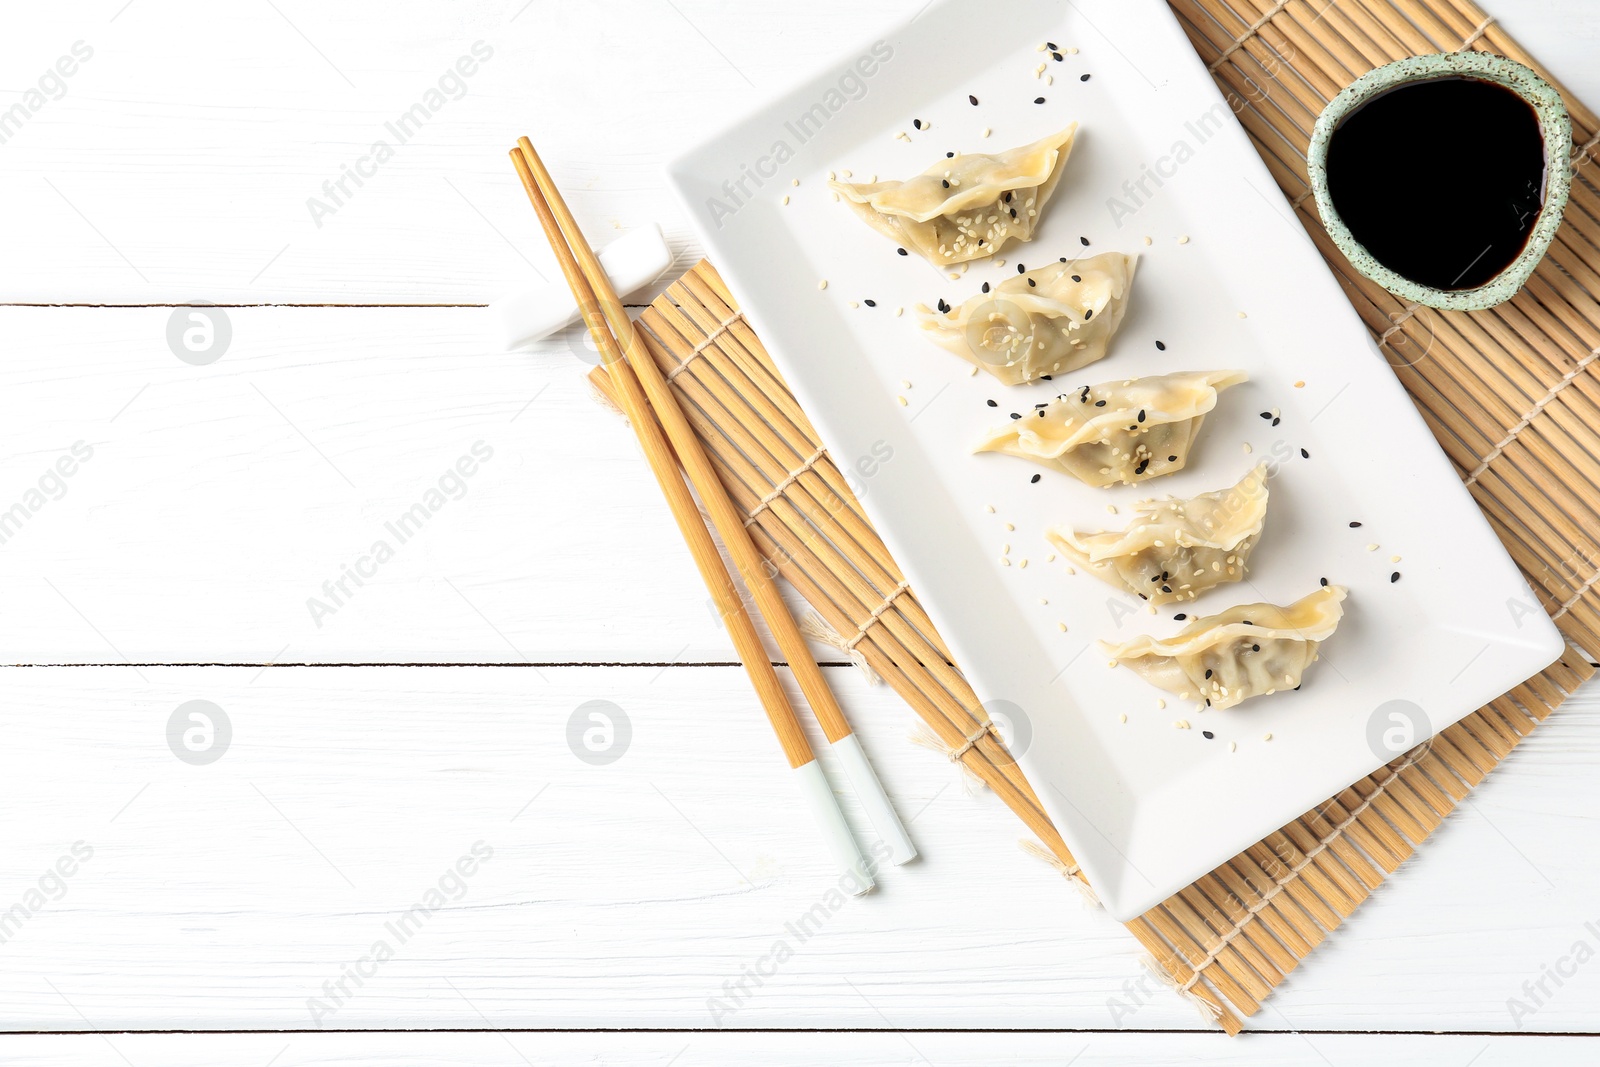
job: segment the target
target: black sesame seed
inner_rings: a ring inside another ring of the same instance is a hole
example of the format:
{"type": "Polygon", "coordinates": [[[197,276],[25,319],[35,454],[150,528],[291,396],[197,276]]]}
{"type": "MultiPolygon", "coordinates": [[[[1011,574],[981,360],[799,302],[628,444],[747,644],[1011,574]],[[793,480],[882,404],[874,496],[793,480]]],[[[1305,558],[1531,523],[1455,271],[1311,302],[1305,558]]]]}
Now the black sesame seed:
{"type": "Polygon", "coordinates": [[[1154,343],[1158,351],[1166,351],[1166,345],[1162,341],[1158,340],[1154,343]]]}
{"type": "Polygon", "coordinates": [[[1090,320],[1093,314],[1093,310],[1091,307],[1090,309],[1086,309],[1084,317],[1086,321],[1090,320]]]}
{"type": "Polygon", "coordinates": [[[955,152],[951,151],[947,151],[946,158],[954,158],[955,152]]]}
{"type": "Polygon", "coordinates": [[[1095,402],[1095,407],[1102,407],[1106,406],[1106,400],[1100,400],[1095,402]]]}
{"type": "Polygon", "coordinates": [[[969,103],[973,106],[978,106],[979,102],[978,98],[974,95],[968,95],[969,103]]]}
{"type": "Polygon", "coordinates": [[[1170,594],[1172,591],[1169,585],[1163,585],[1161,590],[1163,593],[1170,594]]]}
{"type": "Polygon", "coordinates": [[[1396,571],[1391,574],[1390,578],[1390,582],[1393,583],[1397,582],[1400,578],[1400,572],[1396,571]]]}
{"type": "Polygon", "coordinates": [[[1017,272],[1020,274],[1025,273],[1025,265],[1019,262],[1017,265],[1017,272]]]}
{"type": "Polygon", "coordinates": [[[989,282],[984,282],[982,288],[982,292],[986,294],[990,292],[991,288],[989,282]]]}
{"type": "Polygon", "coordinates": [[[1082,281],[1081,276],[1075,274],[1071,276],[1073,282],[1077,283],[1082,281]]]}
{"type": "Polygon", "coordinates": [[[1029,287],[1036,287],[1036,281],[1031,278],[1027,279],[1029,287]]]}
{"type": "Polygon", "coordinates": [[[1059,262],[1064,263],[1068,262],[1066,257],[1060,257],[1059,262]]]}
{"type": "Polygon", "coordinates": [[[1045,97],[1042,96],[1035,98],[1033,102],[1036,104],[1041,104],[1045,103],[1045,97]]]}
{"type": "Polygon", "coordinates": [[[1143,475],[1148,467],[1150,461],[1148,457],[1141,460],[1133,472],[1137,475],[1143,475]]]}
{"type": "Polygon", "coordinates": [[[921,119],[914,119],[913,122],[914,128],[921,130],[923,125],[921,119]]]}
{"type": "Polygon", "coordinates": [[[1253,644],[1251,649],[1255,652],[1259,652],[1261,650],[1259,644],[1253,644]]]}
{"type": "Polygon", "coordinates": [[[1036,473],[1031,476],[1030,480],[1030,484],[1034,484],[1039,482],[1041,478],[1041,475],[1036,473]]]}
{"type": "Polygon", "coordinates": [[[1062,62],[1064,58],[1060,52],[1054,52],[1053,50],[1052,55],[1053,59],[1057,62],[1062,62]]]}
{"type": "Polygon", "coordinates": [[[1018,218],[1016,208],[1009,208],[1009,213],[1010,217],[1014,219],[1014,220],[1018,218]]]}
{"type": "Polygon", "coordinates": [[[1213,676],[1213,672],[1211,669],[1207,669],[1205,673],[1205,678],[1209,679],[1213,676]]]}
{"type": "Polygon", "coordinates": [[[1249,620],[1244,620],[1242,624],[1249,626],[1253,626],[1253,622],[1249,620]]]}
{"type": "Polygon", "coordinates": [[[1181,613],[1181,612],[1174,615],[1174,621],[1184,621],[1187,617],[1186,613],[1181,613]]]}
{"type": "Polygon", "coordinates": [[[866,306],[871,307],[876,307],[876,301],[871,299],[865,299],[863,302],[866,306]]]}
{"type": "Polygon", "coordinates": [[[1146,412],[1143,408],[1138,412],[1137,421],[1142,424],[1146,419],[1146,412]]]}
{"type": "Polygon", "coordinates": [[[1053,379],[1051,375],[1040,375],[1040,379],[1046,381],[1052,381],[1053,379]]]}
{"type": "Polygon", "coordinates": [[[1305,448],[1301,448],[1300,451],[1302,458],[1309,459],[1309,452],[1305,448]]]}
{"type": "Polygon", "coordinates": [[[1296,685],[1293,690],[1294,691],[1300,691],[1301,687],[1301,685],[1296,685]]]}
{"type": "Polygon", "coordinates": [[[900,246],[897,250],[898,254],[902,256],[908,256],[908,251],[904,248],[900,246]]]}
{"type": "Polygon", "coordinates": [[[996,407],[998,406],[996,401],[992,399],[988,399],[986,402],[987,406],[992,407],[996,407]]]}
{"type": "Polygon", "coordinates": [[[1177,462],[1178,457],[1175,455],[1169,455],[1168,462],[1177,462]]]}
{"type": "Polygon", "coordinates": [[[1325,576],[1320,579],[1320,585],[1326,588],[1329,584],[1328,580],[1325,576]]]}
{"type": "Polygon", "coordinates": [[[950,182],[946,179],[942,179],[942,188],[948,189],[951,187],[950,182]]]}
{"type": "Polygon", "coordinates": [[[1205,705],[1209,707],[1210,705],[1211,707],[1211,702],[1209,698],[1205,698],[1205,705]]]}
{"type": "Polygon", "coordinates": [[[1363,524],[1359,521],[1352,521],[1348,524],[1350,528],[1360,528],[1363,524]]]}
{"type": "Polygon", "coordinates": [[[1207,730],[1202,731],[1202,736],[1207,739],[1214,739],[1214,732],[1207,730]]]}
{"type": "Polygon", "coordinates": [[[1080,76],[1080,82],[1086,82],[1090,80],[1091,74],[1086,73],[1080,76]]]}
{"type": "Polygon", "coordinates": [[[1047,41],[1046,44],[1047,48],[1053,51],[1058,50],[1058,46],[1053,42],[1047,41]]]}
{"type": "Polygon", "coordinates": [[[1012,193],[1008,190],[1003,197],[1003,202],[1010,203],[1012,199],[1012,193]]]}
{"type": "Polygon", "coordinates": [[[1270,421],[1273,417],[1270,411],[1265,411],[1260,413],[1260,417],[1264,420],[1270,421]]]}
{"type": "Polygon", "coordinates": [[[1091,244],[1088,238],[1084,236],[1080,236],[1080,242],[1082,246],[1087,247],[1091,244]]]}
{"type": "Polygon", "coordinates": [[[1279,425],[1282,419],[1278,417],[1274,417],[1271,421],[1270,425],[1275,427],[1279,425]]]}
{"type": "Polygon", "coordinates": [[[951,309],[950,305],[942,298],[940,298],[937,305],[939,311],[946,313],[948,313],[951,309]]]}
{"type": "Polygon", "coordinates": [[[1020,420],[1022,416],[1020,413],[1012,412],[1014,413],[1010,413],[1010,418],[1014,420],[1020,420]]]}

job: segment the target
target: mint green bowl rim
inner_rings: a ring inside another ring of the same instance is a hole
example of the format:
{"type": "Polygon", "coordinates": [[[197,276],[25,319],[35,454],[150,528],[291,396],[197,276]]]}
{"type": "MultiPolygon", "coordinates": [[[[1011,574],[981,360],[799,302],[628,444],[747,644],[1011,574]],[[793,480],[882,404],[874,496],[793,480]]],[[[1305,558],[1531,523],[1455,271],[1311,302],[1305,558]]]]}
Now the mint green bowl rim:
{"type": "Polygon", "coordinates": [[[1309,178],[1323,225],[1336,246],[1358,272],[1394,294],[1415,303],[1442,310],[1480,310],[1500,304],[1516,294],[1546,254],[1561,223],[1570,191],[1571,120],[1559,92],[1537,73],[1519,62],[1488,52],[1471,51],[1413,56],[1376,68],[1351,83],[1327,104],[1316,123],[1307,152],[1309,178]],[[1331,135],[1346,117],[1378,95],[1404,84],[1463,75],[1499,84],[1517,93],[1535,110],[1547,154],[1544,203],[1521,253],[1502,271],[1481,287],[1465,290],[1443,290],[1417,283],[1383,266],[1351,233],[1330,201],[1326,164],[1331,135]]]}

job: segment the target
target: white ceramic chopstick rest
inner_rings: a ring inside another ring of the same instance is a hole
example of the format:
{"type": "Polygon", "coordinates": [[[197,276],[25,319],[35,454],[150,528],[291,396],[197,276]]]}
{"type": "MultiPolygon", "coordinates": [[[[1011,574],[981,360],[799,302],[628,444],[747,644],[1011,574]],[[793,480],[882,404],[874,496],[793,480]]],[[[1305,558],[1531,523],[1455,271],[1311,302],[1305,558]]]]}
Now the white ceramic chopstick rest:
{"type": "Polygon", "coordinates": [[[875,880],[867,869],[866,862],[838,805],[837,799],[822,769],[820,761],[814,760],[793,769],[807,804],[841,870],[854,878],[855,886],[849,889],[850,895],[862,895],[875,887],[875,880]]]}
{"type": "MultiPolygon", "coordinates": [[[[505,347],[509,350],[537,341],[578,321],[580,315],[568,287],[558,279],[502,295],[491,302],[505,347]]],[[[625,296],[654,282],[672,262],[672,253],[656,223],[650,223],[622,236],[597,254],[600,262],[619,296],[625,296]]]]}
{"type": "Polygon", "coordinates": [[[889,849],[891,862],[897,866],[908,862],[918,855],[916,848],[888,797],[875,771],[870,764],[856,734],[852,733],[832,743],[831,748],[837,756],[854,791],[876,832],[889,849]]]}

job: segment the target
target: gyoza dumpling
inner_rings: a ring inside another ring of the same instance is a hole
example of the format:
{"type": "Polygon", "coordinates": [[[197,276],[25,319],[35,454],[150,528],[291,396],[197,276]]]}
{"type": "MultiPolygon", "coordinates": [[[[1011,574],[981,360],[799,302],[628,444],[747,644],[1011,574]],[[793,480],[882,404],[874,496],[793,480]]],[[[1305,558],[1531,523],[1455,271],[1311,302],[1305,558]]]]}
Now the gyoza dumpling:
{"type": "Polygon", "coordinates": [[[1168,641],[1144,635],[1122,645],[1100,644],[1117,664],[1128,667],[1152,684],[1183,699],[1201,700],[1213,708],[1228,708],[1248,698],[1299,687],[1303,671],[1318,658],[1318,645],[1333,634],[1342,615],[1345,588],[1329,585],[1286,607],[1262,603],[1239,605],[1221,613],[1195,620],[1168,641]]]}
{"type": "Polygon", "coordinates": [[[1069,263],[1052,263],[998,283],[990,293],[975,296],[948,313],[939,314],[921,305],[922,326],[937,343],[1009,385],[1028,383],[1041,375],[1070,372],[1103,358],[1124,314],[1136,262],[1134,256],[1109,252],[1069,263]]]}
{"type": "Polygon", "coordinates": [[[1070,474],[1088,485],[1102,487],[1117,483],[1129,484],[1183,469],[1206,414],[1214,408],[1220,391],[1248,379],[1244,371],[1180,372],[1083,387],[1013,418],[1009,424],[991,431],[974,447],[975,452],[996,451],[1030,460],[1070,474]]]}
{"type": "Polygon", "coordinates": [[[1054,190],[1072,146],[1077,126],[1076,122],[1037,142],[997,154],[963,154],[939,160],[919,176],[906,180],[856,184],[834,181],[828,184],[867,223],[887,237],[941,267],[992,255],[1009,242],[1031,240],[1041,213],[1054,190]]]}
{"type": "Polygon", "coordinates": [[[1192,599],[1217,585],[1242,579],[1248,559],[1262,532],[1268,502],[1267,467],[1263,462],[1243,477],[1235,486],[1186,499],[1170,498],[1137,504],[1134,519],[1123,532],[1079,533],[1062,526],[1047,531],[1047,539],[1064,557],[1108,583],[1125,589],[1156,605],[1192,599]]]}

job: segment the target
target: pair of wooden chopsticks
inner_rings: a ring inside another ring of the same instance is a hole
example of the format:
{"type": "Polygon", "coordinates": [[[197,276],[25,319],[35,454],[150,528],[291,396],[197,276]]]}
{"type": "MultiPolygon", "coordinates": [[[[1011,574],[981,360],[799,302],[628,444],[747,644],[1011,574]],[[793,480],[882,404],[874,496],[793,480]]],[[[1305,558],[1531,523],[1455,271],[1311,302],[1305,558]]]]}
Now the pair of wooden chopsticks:
{"type": "Polygon", "coordinates": [[[684,481],[684,473],[705,506],[712,521],[873,824],[896,865],[912,859],[917,853],[779,592],[766,564],[689,422],[529,139],[523,136],[510,155],[602,358],[625,414],[633,428],[789,762],[827,842],[843,869],[854,874],[861,893],[875,884],[792,706],[784,693],[739,592],[684,481]]]}

